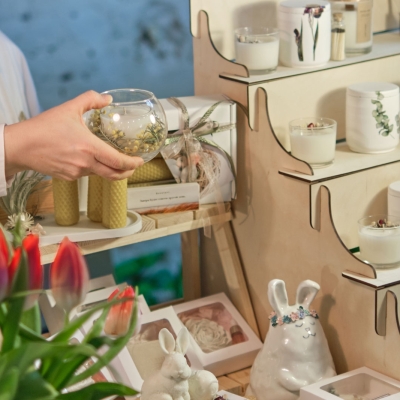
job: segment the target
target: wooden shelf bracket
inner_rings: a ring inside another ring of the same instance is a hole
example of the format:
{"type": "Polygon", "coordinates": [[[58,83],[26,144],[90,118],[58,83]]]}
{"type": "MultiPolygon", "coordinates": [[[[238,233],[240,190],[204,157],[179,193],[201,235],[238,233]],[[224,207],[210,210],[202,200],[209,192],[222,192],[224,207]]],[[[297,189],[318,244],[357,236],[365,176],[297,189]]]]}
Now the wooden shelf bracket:
{"type": "Polygon", "coordinates": [[[400,283],[395,285],[391,286],[381,289],[375,291],[375,310],[376,314],[375,321],[375,329],[377,334],[381,336],[386,336],[387,305],[387,298],[389,293],[393,295],[395,300],[395,313],[397,325],[400,334],[400,309],[399,305],[400,295],[400,283]]]}

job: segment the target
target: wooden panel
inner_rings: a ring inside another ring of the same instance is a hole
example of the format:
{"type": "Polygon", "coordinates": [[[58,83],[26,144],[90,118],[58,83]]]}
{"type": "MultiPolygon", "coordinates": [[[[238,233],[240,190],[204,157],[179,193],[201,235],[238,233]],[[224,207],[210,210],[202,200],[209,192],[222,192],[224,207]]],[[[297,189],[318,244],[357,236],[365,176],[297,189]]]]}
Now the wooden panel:
{"type": "Polygon", "coordinates": [[[174,225],[192,221],[194,217],[193,211],[186,211],[182,212],[171,213],[161,214],[154,214],[148,215],[148,218],[152,219],[155,221],[157,229],[172,226],[174,225]]]}
{"type": "Polygon", "coordinates": [[[308,182],[315,182],[322,181],[364,170],[400,161],[400,146],[391,152],[379,154],[367,154],[357,153],[350,150],[346,143],[341,143],[336,146],[335,159],[333,164],[327,167],[318,169],[313,169],[313,175],[307,175],[289,171],[282,171],[282,174],[288,175],[308,182]]]}
{"type": "Polygon", "coordinates": [[[400,163],[396,163],[372,169],[315,184],[311,185],[311,222],[312,226],[318,229],[318,193],[321,185],[328,187],[331,193],[332,211],[332,215],[335,227],[341,239],[348,249],[358,247],[359,243],[358,238],[358,228],[357,221],[366,216],[376,214],[387,214],[387,188],[389,184],[400,179],[400,163]]]}
{"type": "Polygon", "coordinates": [[[291,77],[285,79],[272,81],[254,86],[249,86],[249,115],[250,127],[255,125],[257,106],[256,102],[257,96],[257,86],[265,89],[268,95],[269,117],[275,134],[286,149],[290,149],[288,125],[291,120],[301,117],[314,116],[328,117],[337,121],[338,125],[337,138],[345,138],[345,109],[346,87],[354,83],[366,81],[379,81],[390,82],[400,84],[400,77],[398,72],[400,67],[400,55],[390,57],[358,64],[291,77]]]}
{"type": "Polygon", "coordinates": [[[228,287],[230,299],[235,306],[254,332],[255,334],[259,336],[258,328],[248,291],[247,286],[239,256],[237,252],[235,240],[232,233],[231,227],[229,223],[218,225],[213,225],[213,230],[221,261],[228,287]]]}
{"type": "Polygon", "coordinates": [[[194,217],[196,220],[199,219],[217,215],[228,212],[231,210],[231,203],[223,203],[225,204],[218,205],[214,204],[204,205],[198,210],[194,211],[194,217]]]}
{"type": "Polygon", "coordinates": [[[183,287],[183,293],[184,301],[188,301],[202,297],[201,296],[200,262],[199,257],[199,241],[198,230],[192,230],[181,234],[182,269],[183,287]]]}
{"type": "MultiPolygon", "coordinates": [[[[205,10],[209,16],[211,37],[216,48],[226,59],[235,59],[233,33],[235,28],[243,26],[262,26],[277,27],[277,6],[280,0],[261,1],[237,0],[190,0],[191,22],[191,30],[193,36],[198,37],[198,26],[197,17],[200,10],[205,10]]],[[[400,4],[399,0],[375,0],[373,12],[373,28],[374,32],[380,32],[385,30],[398,28],[399,24],[400,4]]]]}
{"type": "Polygon", "coordinates": [[[259,74],[253,74],[248,77],[244,77],[236,75],[231,75],[224,73],[221,74],[222,77],[251,85],[259,84],[267,81],[271,81],[304,74],[308,74],[319,71],[342,67],[348,65],[366,62],[372,60],[400,54],[400,48],[399,33],[385,33],[383,34],[375,35],[373,38],[373,48],[371,52],[363,55],[355,55],[348,57],[341,61],[329,61],[325,64],[317,67],[301,68],[295,68],[278,65],[278,68],[273,73],[259,74]]]}
{"type": "MultiPolygon", "coordinates": [[[[198,220],[193,220],[173,225],[144,232],[142,231],[133,235],[128,236],[115,239],[109,239],[81,242],[79,244],[83,254],[89,254],[131,244],[154,239],[191,230],[202,228],[204,224],[204,221],[198,220]]],[[[58,247],[57,245],[48,245],[40,248],[41,252],[41,258],[42,264],[44,264],[52,262],[58,247]]],[[[230,212],[222,215],[211,217],[208,223],[212,224],[217,223],[224,223],[231,220],[232,215],[230,212]]]]}
{"type": "Polygon", "coordinates": [[[244,394],[250,381],[250,376],[251,368],[247,368],[227,375],[227,377],[241,384],[241,385],[243,389],[244,394]]]}
{"type": "Polygon", "coordinates": [[[238,382],[226,376],[220,376],[222,377],[218,377],[219,389],[220,390],[224,390],[238,395],[241,396],[245,393],[243,393],[242,385],[238,382]]]}

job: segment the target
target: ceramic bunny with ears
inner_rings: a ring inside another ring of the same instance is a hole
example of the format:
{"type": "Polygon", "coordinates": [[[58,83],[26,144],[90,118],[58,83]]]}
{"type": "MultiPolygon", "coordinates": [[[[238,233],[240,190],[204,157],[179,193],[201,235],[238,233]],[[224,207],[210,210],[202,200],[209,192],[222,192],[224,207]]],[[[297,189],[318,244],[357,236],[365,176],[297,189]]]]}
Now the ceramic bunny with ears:
{"type": "Polygon", "coordinates": [[[161,348],[166,355],[160,370],[156,372],[143,382],[142,388],[141,400],[190,400],[188,380],[192,373],[191,368],[188,366],[185,354],[189,345],[189,333],[185,327],[180,330],[176,341],[170,332],[164,328],[159,332],[159,340],[161,348]]]}
{"type": "Polygon", "coordinates": [[[268,288],[268,295],[269,301],[274,310],[270,317],[271,323],[263,347],[256,358],[251,371],[250,384],[245,394],[256,396],[257,400],[287,400],[298,399],[301,387],[317,382],[321,379],[336,376],[335,368],[323,330],[318,318],[318,314],[309,308],[312,301],[315,297],[320,288],[318,284],[309,280],[301,282],[297,290],[295,306],[288,305],[288,299],[285,284],[282,280],[275,279],[270,282],[268,288]]]}

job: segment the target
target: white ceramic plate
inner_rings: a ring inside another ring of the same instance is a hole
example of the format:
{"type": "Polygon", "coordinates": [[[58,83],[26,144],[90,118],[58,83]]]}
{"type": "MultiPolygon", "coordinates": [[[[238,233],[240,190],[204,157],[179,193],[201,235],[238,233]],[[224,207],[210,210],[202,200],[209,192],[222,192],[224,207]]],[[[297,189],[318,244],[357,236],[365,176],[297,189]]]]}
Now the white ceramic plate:
{"type": "Polygon", "coordinates": [[[142,227],[142,218],[138,213],[131,211],[127,211],[127,221],[126,226],[122,228],[110,229],[105,228],[101,223],[90,221],[83,211],[80,214],[80,220],[78,224],[70,226],[61,226],[56,223],[53,215],[47,215],[42,221],[38,221],[46,233],[45,235],[41,235],[39,245],[44,246],[52,244],[60,243],[66,235],[73,242],[122,237],[130,235],[139,232],[142,227]]]}

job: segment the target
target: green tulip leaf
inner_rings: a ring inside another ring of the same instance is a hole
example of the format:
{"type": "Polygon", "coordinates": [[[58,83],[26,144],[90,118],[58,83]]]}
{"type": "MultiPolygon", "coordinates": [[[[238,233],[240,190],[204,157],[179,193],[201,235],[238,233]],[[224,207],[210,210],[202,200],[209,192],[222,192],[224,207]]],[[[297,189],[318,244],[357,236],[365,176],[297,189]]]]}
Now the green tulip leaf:
{"type": "Polygon", "coordinates": [[[15,399],[22,400],[51,400],[55,399],[59,396],[59,392],[54,389],[54,387],[44,380],[37,370],[36,370],[22,376],[15,399]]]}
{"type": "Polygon", "coordinates": [[[41,322],[40,311],[38,303],[36,302],[34,306],[22,314],[21,323],[22,323],[33,331],[38,334],[41,334],[41,322]]]}
{"type": "Polygon", "coordinates": [[[5,375],[0,375],[0,400],[13,400],[18,389],[19,371],[17,367],[14,367],[6,371],[5,375]]]}
{"type": "Polygon", "coordinates": [[[95,383],[91,385],[77,391],[72,392],[63,394],[57,397],[57,400],[100,400],[112,395],[125,396],[133,396],[139,393],[133,389],[127,387],[117,383],[111,383],[101,382],[99,383],[95,383]]]}

